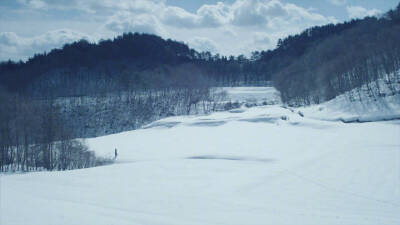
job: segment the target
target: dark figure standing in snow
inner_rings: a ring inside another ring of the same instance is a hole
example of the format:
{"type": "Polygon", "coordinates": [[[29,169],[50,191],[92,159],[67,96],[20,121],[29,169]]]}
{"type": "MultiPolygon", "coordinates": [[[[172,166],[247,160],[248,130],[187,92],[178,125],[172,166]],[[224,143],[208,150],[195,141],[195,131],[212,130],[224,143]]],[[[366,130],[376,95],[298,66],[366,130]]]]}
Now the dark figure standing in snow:
{"type": "Polygon", "coordinates": [[[116,159],[118,154],[117,151],[116,147],[115,150],[115,155],[114,159],[116,159]]]}

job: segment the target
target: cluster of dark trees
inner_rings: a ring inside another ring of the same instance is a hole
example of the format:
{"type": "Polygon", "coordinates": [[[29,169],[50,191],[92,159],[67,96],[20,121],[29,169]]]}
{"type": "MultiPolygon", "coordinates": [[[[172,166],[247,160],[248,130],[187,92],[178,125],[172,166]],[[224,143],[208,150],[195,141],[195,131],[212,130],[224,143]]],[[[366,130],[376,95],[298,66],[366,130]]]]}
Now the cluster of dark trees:
{"type": "Polygon", "coordinates": [[[1,104],[0,111],[0,172],[14,171],[53,170],[64,170],[91,167],[107,163],[111,163],[111,160],[96,158],[94,152],[90,151],[83,141],[72,139],[72,133],[65,125],[67,124],[60,115],[60,111],[54,102],[50,100],[34,101],[29,97],[10,94],[1,89],[0,92],[0,100],[1,104]]]}

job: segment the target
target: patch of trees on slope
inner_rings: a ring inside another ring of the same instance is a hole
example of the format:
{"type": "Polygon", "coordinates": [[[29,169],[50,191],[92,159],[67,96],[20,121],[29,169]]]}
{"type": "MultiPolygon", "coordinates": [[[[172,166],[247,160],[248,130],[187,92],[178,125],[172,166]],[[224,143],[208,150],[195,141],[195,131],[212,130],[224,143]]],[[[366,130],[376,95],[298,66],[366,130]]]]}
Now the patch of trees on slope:
{"type": "Polygon", "coordinates": [[[371,89],[371,94],[379,93],[379,84],[378,79],[383,79],[388,87],[381,87],[387,89],[394,90],[391,86],[400,81],[399,73],[400,69],[400,3],[395,10],[391,10],[379,18],[369,17],[340,24],[332,24],[320,27],[314,27],[306,30],[299,35],[291,36],[279,41],[278,45],[275,50],[261,53],[260,63],[264,63],[272,74],[274,86],[279,90],[283,101],[293,105],[304,105],[326,101],[350,90],[376,82],[375,89],[371,89]]]}
{"type": "Polygon", "coordinates": [[[0,90],[0,172],[30,171],[41,170],[64,170],[85,168],[112,163],[112,159],[108,159],[96,156],[94,152],[89,150],[83,141],[79,140],[73,139],[73,131],[67,127],[68,121],[65,121],[61,115],[58,107],[52,101],[33,101],[28,97],[20,96],[0,90]]]}

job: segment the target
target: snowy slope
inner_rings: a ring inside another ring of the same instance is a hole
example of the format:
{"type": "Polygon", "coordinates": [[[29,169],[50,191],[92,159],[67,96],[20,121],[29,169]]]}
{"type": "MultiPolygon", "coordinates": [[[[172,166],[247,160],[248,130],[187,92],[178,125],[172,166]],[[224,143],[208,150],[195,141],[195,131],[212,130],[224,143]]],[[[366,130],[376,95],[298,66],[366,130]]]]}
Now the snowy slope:
{"type": "Polygon", "coordinates": [[[116,147],[119,152],[117,163],[109,166],[62,172],[42,172],[19,175],[1,175],[0,225],[37,224],[97,224],[101,225],[120,224],[162,224],[181,225],[195,224],[224,225],[260,224],[354,225],[375,224],[400,225],[400,122],[346,123],[335,121],[323,121],[300,115],[296,111],[273,105],[239,109],[202,116],[172,117],[157,121],[142,129],[87,140],[90,148],[102,155],[112,155],[116,147]]]}
{"type": "Polygon", "coordinates": [[[365,85],[358,89],[354,89],[331,100],[323,103],[319,105],[315,105],[308,107],[296,109],[301,111],[305,116],[316,119],[336,121],[351,122],[357,121],[358,122],[364,122],[400,119],[400,71],[398,71],[396,76],[398,80],[389,86],[386,81],[382,80],[365,85]]]}

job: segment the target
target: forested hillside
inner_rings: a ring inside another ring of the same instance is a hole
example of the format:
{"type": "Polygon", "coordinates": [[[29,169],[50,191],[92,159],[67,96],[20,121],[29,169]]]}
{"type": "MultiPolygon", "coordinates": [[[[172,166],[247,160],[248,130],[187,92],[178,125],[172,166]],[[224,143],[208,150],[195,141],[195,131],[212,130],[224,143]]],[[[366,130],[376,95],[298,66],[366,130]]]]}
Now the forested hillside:
{"type": "MultiPolygon", "coordinates": [[[[388,12],[380,17],[367,17],[361,20],[354,20],[341,24],[310,28],[298,35],[288,37],[279,41],[277,48],[273,51],[261,53],[260,63],[268,65],[273,78],[274,85],[281,93],[282,100],[287,103],[295,105],[305,105],[327,101],[345,92],[380,79],[384,79],[389,87],[400,80],[399,74],[400,66],[400,3],[396,9],[388,12]]],[[[371,90],[371,94],[379,94],[379,84],[375,90],[371,90]]]]}
{"type": "Polygon", "coordinates": [[[244,80],[247,84],[251,80],[255,81],[263,71],[255,71],[250,61],[243,56],[237,57],[221,57],[207,52],[199,53],[182,43],[170,40],[166,40],[154,35],[134,33],[127,33],[112,40],[103,40],[96,44],[83,40],[71,44],[67,44],[60,49],[55,49],[48,53],[38,54],[31,58],[26,62],[4,62],[0,64],[0,85],[5,86],[9,91],[37,97],[62,96],[84,96],[132,90],[144,90],[177,87],[214,86],[216,81],[228,85],[235,85],[244,80]]]}

